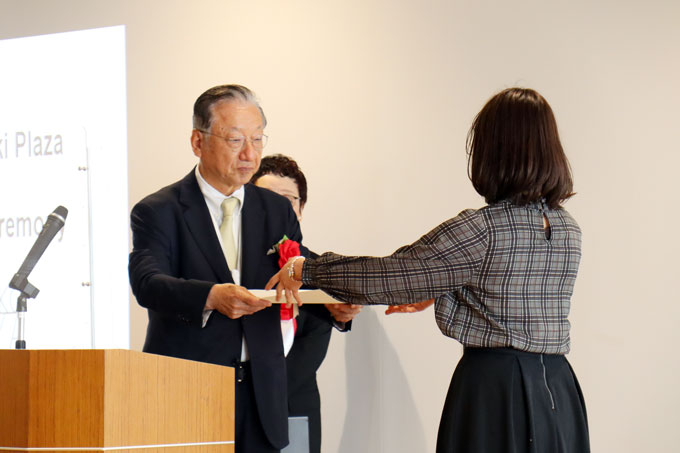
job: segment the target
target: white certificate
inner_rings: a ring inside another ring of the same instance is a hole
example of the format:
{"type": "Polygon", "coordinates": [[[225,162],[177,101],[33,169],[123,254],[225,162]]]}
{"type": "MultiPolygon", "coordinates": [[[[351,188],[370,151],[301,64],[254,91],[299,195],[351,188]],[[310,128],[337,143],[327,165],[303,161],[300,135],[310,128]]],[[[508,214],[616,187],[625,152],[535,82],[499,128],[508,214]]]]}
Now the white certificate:
{"type": "MultiPolygon", "coordinates": [[[[317,290],[300,290],[298,291],[300,298],[304,304],[323,304],[332,303],[330,304],[345,303],[331,297],[331,296],[321,290],[315,289],[317,290]]],[[[255,290],[249,289],[250,292],[258,298],[268,300],[275,303],[286,303],[285,295],[283,294],[278,302],[276,300],[276,289],[268,290],[255,290]]]]}

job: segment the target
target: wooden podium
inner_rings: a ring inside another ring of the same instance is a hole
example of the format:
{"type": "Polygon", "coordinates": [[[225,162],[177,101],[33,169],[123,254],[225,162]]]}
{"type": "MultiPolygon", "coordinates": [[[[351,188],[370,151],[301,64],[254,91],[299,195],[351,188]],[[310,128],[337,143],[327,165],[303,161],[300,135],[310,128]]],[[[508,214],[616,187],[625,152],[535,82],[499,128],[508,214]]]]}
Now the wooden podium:
{"type": "Polygon", "coordinates": [[[0,451],[100,452],[105,451],[146,453],[151,452],[234,452],[234,372],[231,368],[125,350],[0,350],[0,451]]]}

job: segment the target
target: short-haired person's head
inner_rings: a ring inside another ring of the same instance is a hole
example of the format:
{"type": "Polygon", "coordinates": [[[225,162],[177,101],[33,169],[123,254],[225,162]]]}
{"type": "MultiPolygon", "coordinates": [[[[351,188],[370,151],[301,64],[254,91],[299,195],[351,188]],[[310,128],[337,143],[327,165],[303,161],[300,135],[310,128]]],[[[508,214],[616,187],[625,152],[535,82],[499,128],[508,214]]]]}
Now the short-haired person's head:
{"type": "Polygon", "coordinates": [[[302,212],[307,200],[307,184],[305,176],[295,160],[287,156],[279,154],[262,157],[258,171],[252,177],[251,182],[260,187],[266,188],[286,197],[290,200],[294,210],[300,221],[303,213],[302,212]]]}
{"type": "Polygon", "coordinates": [[[263,129],[267,124],[266,117],[254,93],[245,86],[234,84],[214,86],[207,90],[198,97],[194,104],[193,113],[193,128],[200,130],[210,130],[213,118],[213,106],[221,102],[230,101],[237,101],[251,103],[257,107],[262,117],[263,129]]]}
{"type": "Polygon", "coordinates": [[[536,91],[523,88],[508,88],[492,97],[475,117],[467,138],[468,174],[476,191],[489,203],[507,200],[522,206],[543,199],[550,208],[557,208],[564,201],[573,195],[573,185],[570,166],[561,144],[553,111],[545,99],[536,91]]]}
{"type": "Polygon", "coordinates": [[[296,161],[289,157],[281,154],[274,154],[262,158],[259,170],[256,172],[251,181],[254,183],[260,177],[268,174],[272,174],[283,177],[288,177],[294,180],[298,188],[301,204],[305,204],[307,200],[307,184],[305,176],[296,161]]]}

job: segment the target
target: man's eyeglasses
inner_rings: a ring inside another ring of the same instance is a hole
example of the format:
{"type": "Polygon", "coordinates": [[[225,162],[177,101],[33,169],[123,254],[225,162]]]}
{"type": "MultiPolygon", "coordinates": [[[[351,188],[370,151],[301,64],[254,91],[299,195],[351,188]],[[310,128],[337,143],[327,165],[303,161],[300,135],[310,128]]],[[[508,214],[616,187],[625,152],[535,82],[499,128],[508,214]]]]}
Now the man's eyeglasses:
{"type": "Polygon", "coordinates": [[[268,136],[263,134],[252,137],[249,140],[245,137],[224,137],[210,132],[202,129],[196,129],[203,133],[217,137],[223,139],[232,150],[236,152],[240,152],[244,148],[246,141],[249,141],[251,145],[254,149],[258,151],[262,151],[267,144],[268,136]]]}

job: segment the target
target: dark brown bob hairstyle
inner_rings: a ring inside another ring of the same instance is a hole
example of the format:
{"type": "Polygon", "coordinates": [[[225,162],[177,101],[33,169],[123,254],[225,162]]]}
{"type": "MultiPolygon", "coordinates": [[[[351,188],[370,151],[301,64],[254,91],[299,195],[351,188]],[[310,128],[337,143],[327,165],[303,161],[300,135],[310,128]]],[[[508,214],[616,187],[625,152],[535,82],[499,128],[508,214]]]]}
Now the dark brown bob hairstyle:
{"type": "Polygon", "coordinates": [[[522,88],[508,88],[493,96],[476,116],[467,137],[468,175],[475,189],[489,204],[506,200],[518,205],[524,205],[542,200],[552,209],[560,207],[561,203],[573,195],[573,185],[570,166],[560,142],[556,121],[551,108],[545,99],[534,90],[522,88]]]}
{"type": "Polygon", "coordinates": [[[305,176],[298,165],[296,161],[289,157],[281,154],[276,154],[262,157],[259,169],[252,177],[250,182],[255,183],[261,177],[270,174],[293,179],[297,186],[300,197],[300,201],[302,206],[307,202],[307,184],[305,176]]]}

